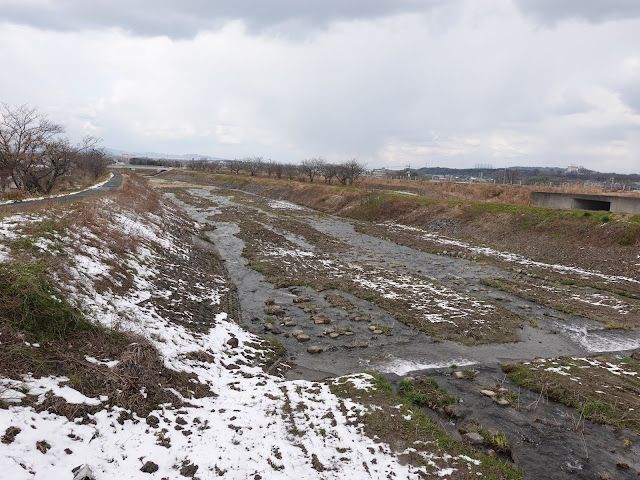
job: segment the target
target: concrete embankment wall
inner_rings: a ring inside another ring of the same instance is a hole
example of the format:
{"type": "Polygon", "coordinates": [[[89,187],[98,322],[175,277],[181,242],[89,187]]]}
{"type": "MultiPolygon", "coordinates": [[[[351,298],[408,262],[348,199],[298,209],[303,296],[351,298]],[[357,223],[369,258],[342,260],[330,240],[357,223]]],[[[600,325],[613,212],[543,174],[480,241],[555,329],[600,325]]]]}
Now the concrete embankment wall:
{"type": "Polygon", "coordinates": [[[626,197],[607,195],[578,194],[562,193],[539,192],[531,192],[531,201],[536,205],[550,208],[561,209],[578,209],[607,211],[636,214],[640,214],[640,198],[632,197],[626,197]]]}

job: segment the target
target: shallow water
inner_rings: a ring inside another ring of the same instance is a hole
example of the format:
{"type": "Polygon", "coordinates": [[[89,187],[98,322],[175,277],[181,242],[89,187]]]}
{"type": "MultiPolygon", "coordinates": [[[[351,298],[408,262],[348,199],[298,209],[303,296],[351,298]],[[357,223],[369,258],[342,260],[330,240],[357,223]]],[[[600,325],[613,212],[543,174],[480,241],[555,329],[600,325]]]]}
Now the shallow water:
{"type": "MultiPolygon", "coordinates": [[[[470,365],[584,353],[627,350],[640,346],[639,333],[625,330],[606,330],[596,322],[557,312],[545,307],[482,285],[482,279],[513,275],[495,267],[475,263],[464,259],[425,253],[356,231],[348,220],[323,215],[320,219],[316,212],[300,207],[294,210],[279,208],[276,214],[292,215],[322,232],[350,245],[351,249],[341,254],[346,261],[371,262],[383,259],[387,264],[395,264],[396,271],[424,276],[471,295],[489,300],[502,299],[502,306],[536,320],[538,328],[526,326],[520,333],[521,342],[514,343],[467,346],[448,341],[434,341],[426,335],[397,321],[385,311],[364,300],[342,293],[374,322],[392,326],[392,335],[372,335],[368,328],[369,322],[350,322],[344,311],[331,307],[324,299],[325,292],[316,292],[310,288],[284,289],[276,289],[259,273],[249,268],[242,254],[244,243],[235,235],[240,231],[235,223],[213,222],[207,217],[230,207],[241,206],[225,195],[216,194],[216,187],[188,189],[191,193],[211,202],[211,208],[195,207],[172,198],[176,203],[198,222],[215,226],[215,230],[207,232],[225,262],[231,279],[237,287],[243,317],[237,321],[259,332],[263,332],[264,306],[268,298],[287,308],[287,314],[297,325],[293,327],[282,327],[283,335],[277,335],[300,370],[291,372],[292,376],[310,377],[345,374],[368,369],[399,374],[445,365],[470,365]],[[353,330],[353,337],[334,340],[321,335],[324,325],[314,325],[307,314],[291,303],[297,295],[308,295],[324,314],[336,319],[336,325],[353,330]],[[297,328],[303,329],[311,338],[310,343],[300,343],[294,337],[283,334],[297,328]],[[312,344],[324,347],[328,350],[319,355],[308,355],[305,349],[312,344]],[[366,348],[343,348],[356,344],[367,344],[366,348]]],[[[287,239],[307,251],[315,247],[296,234],[285,234],[287,239]]],[[[252,208],[264,215],[275,216],[244,203],[241,208],[252,208]]]]}

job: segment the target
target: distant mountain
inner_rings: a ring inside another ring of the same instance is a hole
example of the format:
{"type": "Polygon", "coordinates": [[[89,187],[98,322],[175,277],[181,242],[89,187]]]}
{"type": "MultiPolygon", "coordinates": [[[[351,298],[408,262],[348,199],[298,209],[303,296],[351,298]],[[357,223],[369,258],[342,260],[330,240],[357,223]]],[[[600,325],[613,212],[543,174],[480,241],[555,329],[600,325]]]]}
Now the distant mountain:
{"type": "Polygon", "coordinates": [[[227,160],[223,158],[209,156],[198,154],[185,154],[181,155],[152,152],[140,152],[128,151],[110,148],[104,148],[106,153],[113,156],[118,157],[123,154],[129,154],[130,158],[136,157],[140,158],[163,159],[188,161],[194,159],[197,160],[227,160]]]}

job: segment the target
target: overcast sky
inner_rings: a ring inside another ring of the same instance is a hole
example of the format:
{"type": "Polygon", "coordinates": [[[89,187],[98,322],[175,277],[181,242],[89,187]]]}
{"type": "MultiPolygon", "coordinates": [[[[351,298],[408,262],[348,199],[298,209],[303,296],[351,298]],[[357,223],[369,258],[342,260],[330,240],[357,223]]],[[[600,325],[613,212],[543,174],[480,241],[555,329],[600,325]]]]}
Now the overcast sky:
{"type": "Polygon", "coordinates": [[[472,166],[555,166],[582,165],[593,170],[640,174],[640,0],[191,0],[0,0],[0,100],[14,106],[29,103],[67,127],[67,135],[76,140],[87,133],[100,137],[106,147],[138,152],[193,153],[232,158],[257,155],[291,163],[317,155],[336,162],[355,157],[373,167],[472,166]]]}

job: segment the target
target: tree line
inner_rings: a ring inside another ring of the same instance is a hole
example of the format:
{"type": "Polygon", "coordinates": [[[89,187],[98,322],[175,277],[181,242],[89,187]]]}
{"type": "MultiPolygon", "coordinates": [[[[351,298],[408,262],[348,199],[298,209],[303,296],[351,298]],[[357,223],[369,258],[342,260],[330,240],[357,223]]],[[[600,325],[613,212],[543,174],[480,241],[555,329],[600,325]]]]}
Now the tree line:
{"type": "Polygon", "coordinates": [[[242,172],[252,176],[264,175],[281,179],[313,182],[320,177],[326,184],[331,184],[334,179],[342,185],[351,185],[366,172],[366,165],[361,163],[354,158],[337,164],[328,162],[321,157],[316,157],[304,160],[299,164],[291,164],[278,162],[271,160],[265,160],[261,157],[255,156],[241,159],[227,160],[194,160],[187,162],[187,166],[195,170],[206,171],[217,173],[227,171],[237,175],[242,172]]]}
{"type": "Polygon", "coordinates": [[[0,181],[10,179],[17,188],[29,193],[48,194],[64,180],[81,180],[85,178],[96,179],[106,172],[108,159],[104,151],[98,147],[100,140],[90,136],[84,137],[80,143],[74,144],[67,138],[63,136],[65,129],[63,125],[53,122],[35,108],[27,105],[13,106],[3,103],[0,107],[0,181]]]}

